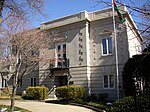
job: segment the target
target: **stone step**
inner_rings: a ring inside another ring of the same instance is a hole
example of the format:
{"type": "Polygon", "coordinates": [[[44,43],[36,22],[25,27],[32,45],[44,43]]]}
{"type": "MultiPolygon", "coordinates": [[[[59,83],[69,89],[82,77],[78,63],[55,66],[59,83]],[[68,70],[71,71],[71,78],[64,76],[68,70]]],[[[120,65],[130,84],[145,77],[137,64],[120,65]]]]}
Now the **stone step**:
{"type": "Polygon", "coordinates": [[[48,98],[56,98],[55,92],[53,90],[48,96],[48,98]]]}

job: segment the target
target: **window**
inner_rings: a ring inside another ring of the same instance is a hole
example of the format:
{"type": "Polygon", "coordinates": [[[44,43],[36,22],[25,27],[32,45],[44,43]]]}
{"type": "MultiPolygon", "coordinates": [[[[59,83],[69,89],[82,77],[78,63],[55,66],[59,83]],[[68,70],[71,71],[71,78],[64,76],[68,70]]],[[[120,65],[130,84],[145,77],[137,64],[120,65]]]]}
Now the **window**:
{"type": "Polygon", "coordinates": [[[63,49],[65,52],[66,48],[66,44],[63,44],[63,49]]]}
{"type": "Polygon", "coordinates": [[[66,58],[66,44],[63,44],[63,58],[66,58]]]}
{"type": "Polygon", "coordinates": [[[114,76],[112,75],[104,75],[103,79],[104,77],[104,88],[114,88],[114,76]]]}
{"type": "Polygon", "coordinates": [[[36,78],[31,78],[31,86],[36,86],[36,78]]]}
{"type": "Polygon", "coordinates": [[[103,55],[107,55],[112,54],[112,38],[110,37],[106,37],[108,38],[103,38],[102,41],[102,53],[103,55]]]}
{"type": "Polygon", "coordinates": [[[38,56],[39,55],[39,51],[37,50],[32,50],[31,53],[32,56],[38,56]]]}
{"type": "Polygon", "coordinates": [[[61,49],[61,46],[59,44],[58,47],[58,53],[61,49]]]}
{"type": "Polygon", "coordinates": [[[57,45],[56,49],[57,47],[57,58],[58,58],[57,62],[57,66],[61,67],[66,65],[66,44],[60,44],[62,45],[57,45]]]}
{"type": "Polygon", "coordinates": [[[58,45],[57,49],[58,55],[58,59],[61,55],[61,47],[62,46],[58,45]]]}
{"type": "Polygon", "coordinates": [[[17,81],[18,87],[22,87],[22,79],[18,79],[18,83],[17,81]]]}
{"type": "Polygon", "coordinates": [[[6,80],[2,78],[2,87],[6,87],[6,80]]]}

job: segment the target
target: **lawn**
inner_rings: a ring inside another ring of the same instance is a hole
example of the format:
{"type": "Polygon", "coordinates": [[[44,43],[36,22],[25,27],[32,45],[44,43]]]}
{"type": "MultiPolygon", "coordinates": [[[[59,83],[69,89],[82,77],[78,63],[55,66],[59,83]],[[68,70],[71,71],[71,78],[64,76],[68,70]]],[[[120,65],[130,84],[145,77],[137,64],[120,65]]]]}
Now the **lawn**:
{"type": "MultiPolygon", "coordinates": [[[[31,112],[31,111],[17,107],[16,106],[14,111],[25,112],[31,112]]],[[[9,112],[9,110],[10,106],[2,105],[0,105],[0,110],[3,108],[7,108],[8,112],[9,112]]]]}

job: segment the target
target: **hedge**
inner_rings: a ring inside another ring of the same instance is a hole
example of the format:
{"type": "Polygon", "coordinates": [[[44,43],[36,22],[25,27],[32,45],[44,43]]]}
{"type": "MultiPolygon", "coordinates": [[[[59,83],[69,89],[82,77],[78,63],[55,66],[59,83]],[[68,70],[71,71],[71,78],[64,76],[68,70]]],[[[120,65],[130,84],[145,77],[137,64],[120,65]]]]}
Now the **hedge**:
{"type": "Polygon", "coordinates": [[[134,104],[134,98],[130,96],[131,97],[125,97],[114,102],[113,105],[109,111],[110,112],[134,112],[135,111],[134,104]]]}
{"type": "Polygon", "coordinates": [[[79,98],[83,98],[85,91],[83,87],[77,86],[60,86],[62,87],[57,87],[56,90],[56,96],[61,99],[74,100],[78,99],[79,98]]]}
{"type": "Polygon", "coordinates": [[[48,88],[43,86],[37,86],[35,87],[28,87],[26,90],[26,97],[27,99],[38,100],[43,100],[47,98],[48,98],[48,88]]]}
{"type": "MultiPolygon", "coordinates": [[[[4,96],[0,96],[0,100],[10,100],[10,96],[8,95],[4,96]]],[[[16,101],[17,100],[22,100],[21,96],[14,95],[16,96],[14,97],[16,101]]]]}
{"type": "Polygon", "coordinates": [[[142,112],[150,112],[150,94],[145,93],[141,96],[137,96],[137,100],[138,98],[139,102],[137,102],[137,108],[136,110],[135,105],[134,98],[132,96],[126,97],[125,97],[114,102],[112,106],[108,108],[107,112],[133,112],[137,111],[142,112]]]}

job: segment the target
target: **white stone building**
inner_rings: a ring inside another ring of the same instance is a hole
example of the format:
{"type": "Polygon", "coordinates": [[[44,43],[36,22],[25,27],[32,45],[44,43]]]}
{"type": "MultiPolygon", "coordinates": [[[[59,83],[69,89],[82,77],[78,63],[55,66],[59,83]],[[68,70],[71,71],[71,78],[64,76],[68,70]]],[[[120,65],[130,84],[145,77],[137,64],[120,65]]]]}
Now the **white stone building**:
{"type": "Polygon", "coordinates": [[[141,53],[141,45],[142,39],[132,18],[128,12],[125,6],[120,7],[126,21],[122,24],[119,20],[117,14],[115,14],[116,26],[117,33],[116,31],[118,57],[119,83],[117,83],[116,62],[115,44],[113,27],[112,14],[112,8],[97,11],[93,12],[89,12],[85,11],[64,17],[54,20],[42,23],[39,28],[43,30],[48,30],[51,32],[55,32],[55,31],[59,32],[58,39],[56,39],[51,47],[47,49],[40,50],[40,56],[44,56],[52,58],[52,60],[48,62],[44,66],[39,68],[39,71],[23,78],[22,82],[23,84],[17,89],[22,91],[28,86],[45,85],[51,89],[54,85],[58,86],[67,85],[77,85],[85,87],[86,91],[86,95],[106,93],[108,94],[110,99],[117,99],[117,84],[119,88],[119,97],[122,97],[123,93],[122,80],[122,72],[124,65],[129,57],[132,57],[133,55],[141,53]]]}

